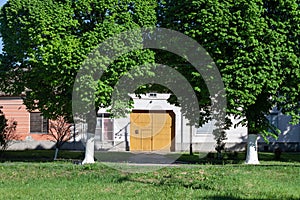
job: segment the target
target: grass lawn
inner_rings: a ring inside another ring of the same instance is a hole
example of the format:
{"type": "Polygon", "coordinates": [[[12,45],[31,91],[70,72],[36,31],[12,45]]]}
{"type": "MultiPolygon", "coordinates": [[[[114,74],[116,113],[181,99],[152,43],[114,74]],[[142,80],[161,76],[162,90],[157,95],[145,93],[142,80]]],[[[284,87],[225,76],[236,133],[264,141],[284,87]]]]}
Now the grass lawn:
{"type": "MultiPolygon", "coordinates": [[[[47,152],[43,151],[39,152],[37,151],[35,155],[37,159],[42,154],[44,159],[38,162],[30,160],[28,155],[26,162],[14,161],[7,161],[0,163],[0,199],[300,199],[300,169],[299,154],[287,154],[283,155],[282,161],[271,161],[272,154],[259,154],[262,159],[261,165],[256,166],[252,166],[241,164],[196,164],[182,165],[171,167],[166,167],[158,170],[145,173],[128,173],[115,170],[101,163],[89,165],[76,165],[67,160],[63,161],[47,162],[47,152]]],[[[68,152],[61,152],[68,159],[78,159],[83,155],[78,152],[72,153],[68,152]]],[[[34,152],[18,152],[20,154],[29,155],[34,152]]],[[[11,156],[17,152],[7,152],[11,156]]],[[[183,155],[184,159],[187,160],[188,155],[183,155]]]]}

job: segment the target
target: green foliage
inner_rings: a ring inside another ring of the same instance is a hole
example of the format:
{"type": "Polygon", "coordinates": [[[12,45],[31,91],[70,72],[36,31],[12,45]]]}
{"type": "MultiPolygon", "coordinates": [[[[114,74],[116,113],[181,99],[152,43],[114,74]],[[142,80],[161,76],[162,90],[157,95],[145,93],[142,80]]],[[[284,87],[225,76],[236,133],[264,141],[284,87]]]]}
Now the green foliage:
{"type": "MultiPolygon", "coordinates": [[[[131,0],[121,1],[108,1],[84,0],[80,1],[68,0],[61,1],[57,0],[10,0],[1,10],[0,21],[1,25],[0,29],[4,45],[0,68],[1,74],[0,78],[2,90],[9,93],[19,94],[26,90],[26,97],[24,102],[29,110],[40,109],[47,118],[56,118],[63,115],[70,121],[72,117],[71,110],[72,87],[77,73],[87,55],[99,44],[108,38],[127,30],[142,27],[152,27],[156,25],[179,31],[197,40],[209,53],[214,60],[221,73],[226,88],[228,104],[227,109],[228,114],[240,119],[240,124],[248,126],[249,133],[261,133],[265,136],[270,135],[277,136],[267,131],[270,125],[265,117],[275,105],[285,113],[291,115],[293,123],[298,123],[300,107],[299,102],[300,86],[299,82],[300,74],[299,47],[300,19],[299,2],[295,0],[286,0],[228,1],[209,0],[183,1],[167,0],[158,2],[154,1],[131,0]],[[159,20],[157,24],[156,14],[159,20]]],[[[111,103],[111,95],[118,80],[130,70],[135,69],[140,73],[138,66],[148,63],[158,62],[172,66],[186,77],[190,82],[197,96],[202,113],[200,123],[207,121],[211,104],[208,91],[201,76],[186,61],[173,55],[156,51],[156,58],[153,51],[147,50],[140,50],[131,52],[118,58],[111,66],[107,68],[100,81],[94,85],[95,93],[96,107],[108,107],[111,103]]],[[[149,89],[170,92],[168,89],[153,85],[140,88],[139,92],[143,93],[149,89]]],[[[178,103],[178,99],[172,95],[169,102],[178,103]]],[[[97,62],[89,64],[97,65],[97,62]]]]}
{"type": "Polygon", "coordinates": [[[1,105],[0,110],[0,144],[1,150],[5,150],[8,148],[9,144],[10,143],[14,140],[20,139],[19,138],[19,137],[15,132],[17,124],[17,122],[12,120],[7,120],[2,110],[1,111],[2,107],[1,105]]]}
{"type": "Polygon", "coordinates": [[[299,122],[299,103],[300,97],[299,73],[300,69],[299,44],[299,35],[300,31],[299,22],[300,16],[299,5],[299,1],[295,0],[283,1],[284,0],[269,1],[265,0],[251,1],[222,1],[214,0],[180,1],[166,0],[161,2],[158,12],[160,26],[169,28],[180,31],[197,40],[208,52],[212,57],[220,71],[226,88],[227,98],[228,104],[227,109],[227,113],[240,119],[240,123],[247,126],[249,133],[260,133],[265,136],[270,135],[276,137],[276,135],[266,131],[270,126],[266,116],[274,106],[278,106],[283,112],[292,116],[295,123],[299,122]]]}
{"type": "MultiPolygon", "coordinates": [[[[51,119],[66,115],[67,120],[71,121],[72,91],[75,77],[84,60],[93,49],[108,38],[125,30],[147,26],[154,26],[156,22],[155,7],[155,1],[130,0],[122,1],[108,1],[84,0],[80,1],[68,0],[61,1],[57,0],[11,0],[2,7],[0,18],[1,27],[0,31],[2,35],[4,44],[1,67],[2,73],[1,77],[5,83],[1,89],[10,93],[19,94],[26,90],[25,104],[29,110],[39,109],[45,116],[51,119]]],[[[104,76],[99,82],[96,94],[96,105],[103,107],[110,105],[110,97],[117,80],[131,68],[154,60],[154,54],[148,50],[130,52],[130,54],[119,57],[107,70],[104,76]]]]}
{"type": "Polygon", "coordinates": [[[4,114],[2,110],[0,108],[0,147],[4,146],[6,142],[5,141],[5,130],[7,126],[7,119],[6,119],[4,114]]]}

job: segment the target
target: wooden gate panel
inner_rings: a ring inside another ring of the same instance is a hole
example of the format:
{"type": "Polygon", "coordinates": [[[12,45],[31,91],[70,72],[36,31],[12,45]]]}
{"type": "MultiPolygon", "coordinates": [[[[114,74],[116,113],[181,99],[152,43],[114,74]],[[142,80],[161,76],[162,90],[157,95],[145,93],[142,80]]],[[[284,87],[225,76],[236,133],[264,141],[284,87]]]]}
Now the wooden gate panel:
{"type": "Polygon", "coordinates": [[[174,137],[173,119],[171,113],[167,112],[154,112],[150,113],[144,112],[134,112],[130,114],[131,125],[130,128],[130,151],[169,151],[174,148],[172,148],[172,144],[173,144],[172,140],[174,137]]]}

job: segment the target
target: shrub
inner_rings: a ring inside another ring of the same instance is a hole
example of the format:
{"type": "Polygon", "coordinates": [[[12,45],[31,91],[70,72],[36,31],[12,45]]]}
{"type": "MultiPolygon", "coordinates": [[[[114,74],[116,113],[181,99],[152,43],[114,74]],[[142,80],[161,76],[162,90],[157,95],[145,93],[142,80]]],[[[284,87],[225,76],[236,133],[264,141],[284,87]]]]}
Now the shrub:
{"type": "Polygon", "coordinates": [[[16,134],[16,130],[17,122],[13,120],[9,120],[9,121],[6,119],[4,114],[2,110],[1,109],[4,107],[0,107],[0,143],[1,150],[6,150],[11,142],[19,139],[18,135],[16,134]]]}

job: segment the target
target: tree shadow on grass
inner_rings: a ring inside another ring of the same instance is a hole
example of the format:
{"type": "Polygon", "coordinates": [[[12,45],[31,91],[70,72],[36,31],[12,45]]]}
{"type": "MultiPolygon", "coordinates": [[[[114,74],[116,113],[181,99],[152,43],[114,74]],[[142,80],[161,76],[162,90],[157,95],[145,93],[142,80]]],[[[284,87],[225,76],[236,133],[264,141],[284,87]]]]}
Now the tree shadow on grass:
{"type": "MultiPolygon", "coordinates": [[[[14,151],[8,150],[10,151],[2,151],[0,154],[0,162],[49,162],[53,161],[55,150],[30,150],[14,151]]],[[[64,150],[60,150],[59,153],[59,159],[57,160],[64,160],[68,161],[77,160],[82,160],[84,156],[84,152],[77,151],[77,152],[68,151],[64,150]]]]}
{"type": "MultiPolygon", "coordinates": [[[[120,179],[121,182],[132,182],[144,184],[146,188],[148,184],[149,186],[162,187],[175,188],[183,192],[186,191],[183,189],[194,190],[201,190],[202,196],[193,199],[230,199],[234,200],[239,199],[247,199],[252,200],[257,199],[261,199],[257,193],[257,195],[253,194],[254,197],[250,198],[246,196],[242,193],[238,191],[230,190],[232,191],[226,191],[226,189],[221,189],[217,183],[216,185],[214,178],[214,174],[201,173],[201,171],[197,170],[187,173],[184,171],[167,171],[161,172],[154,172],[153,174],[137,175],[127,175],[126,178],[120,179]],[[224,192],[229,192],[228,194],[224,194],[224,192]]],[[[291,195],[293,194],[287,194],[280,199],[290,199],[292,200],[297,199],[291,195]]],[[[266,195],[268,199],[279,199],[275,195],[271,193],[266,195]]]]}
{"type": "MultiPolygon", "coordinates": [[[[154,163],[158,164],[165,160],[164,162],[170,163],[181,164],[210,164],[215,165],[238,164],[243,164],[245,161],[246,152],[227,152],[223,153],[222,159],[217,159],[217,153],[213,152],[207,153],[195,153],[192,155],[187,154],[175,153],[164,155],[143,153],[145,154],[135,154],[131,152],[105,152],[98,155],[95,151],[95,158],[100,162],[106,162],[104,161],[113,162],[129,162],[154,163]],[[141,155],[149,156],[141,159],[137,155],[141,156],[141,155]]],[[[0,152],[0,162],[52,162],[55,150],[24,150],[22,151],[4,151],[0,152]]],[[[286,162],[299,163],[300,161],[300,153],[288,153],[284,152],[279,159],[275,159],[274,153],[266,152],[259,152],[259,159],[261,162],[260,166],[271,166],[278,165],[283,166],[286,162]],[[267,164],[263,163],[267,160],[267,164]]],[[[71,161],[79,161],[83,160],[84,156],[84,151],[77,151],[59,150],[59,160],[71,161]]]]}
{"type": "MultiPolygon", "coordinates": [[[[207,197],[204,199],[209,200],[238,200],[241,198],[238,198],[230,196],[221,196],[217,195],[215,196],[207,197]]],[[[250,200],[250,199],[244,199],[246,200],[250,200]]],[[[251,200],[254,200],[252,198],[251,200]]]]}
{"type": "MultiPolygon", "coordinates": [[[[213,152],[208,152],[205,156],[201,156],[201,152],[199,155],[198,153],[191,155],[187,154],[183,154],[177,159],[175,163],[184,164],[209,164],[216,165],[237,164],[242,164],[245,162],[246,154],[245,152],[239,152],[233,151],[235,152],[226,152],[222,154],[222,159],[218,159],[217,153],[213,152]]],[[[299,152],[295,153],[282,153],[281,157],[277,160],[274,154],[275,153],[265,152],[260,152],[259,155],[259,159],[261,162],[270,161],[275,161],[271,165],[278,165],[282,166],[284,163],[289,162],[300,162],[300,154],[299,152]],[[278,162],[277,164],[275,162],[278,162]]],[[[263,165],[262,163],[261,166],[263,165]]]]}
{"type": "MultiPolygon", "coordinates": [[[[219,196],[217,195],[215,196],[207,197],[204,199],[209,200],[237,200],[242,199],[240,198],[238,198],[230,196],[221,196],[223,195],[219,196]]],[[[258,200],[261,198],[242,198],[244,200],[258,200]]],[[[296,198],[288,198],[291,200],[296,200],[296,198]]]]}
{"type": "Polygon", "coordinates": [[[234,164],[241,164],[243,163],[245,159],[243,158],[245,157],[243,153],[234,152],[226,153],[223,154],[221,159],[219,159],[217,153],[213,152],[210,152],[203,155],[202,153],[196,153],[192,155],[188,154],[182,154],[176,161],[176,163],[189,164],[211,164],[215,165],[234,164]]]}

